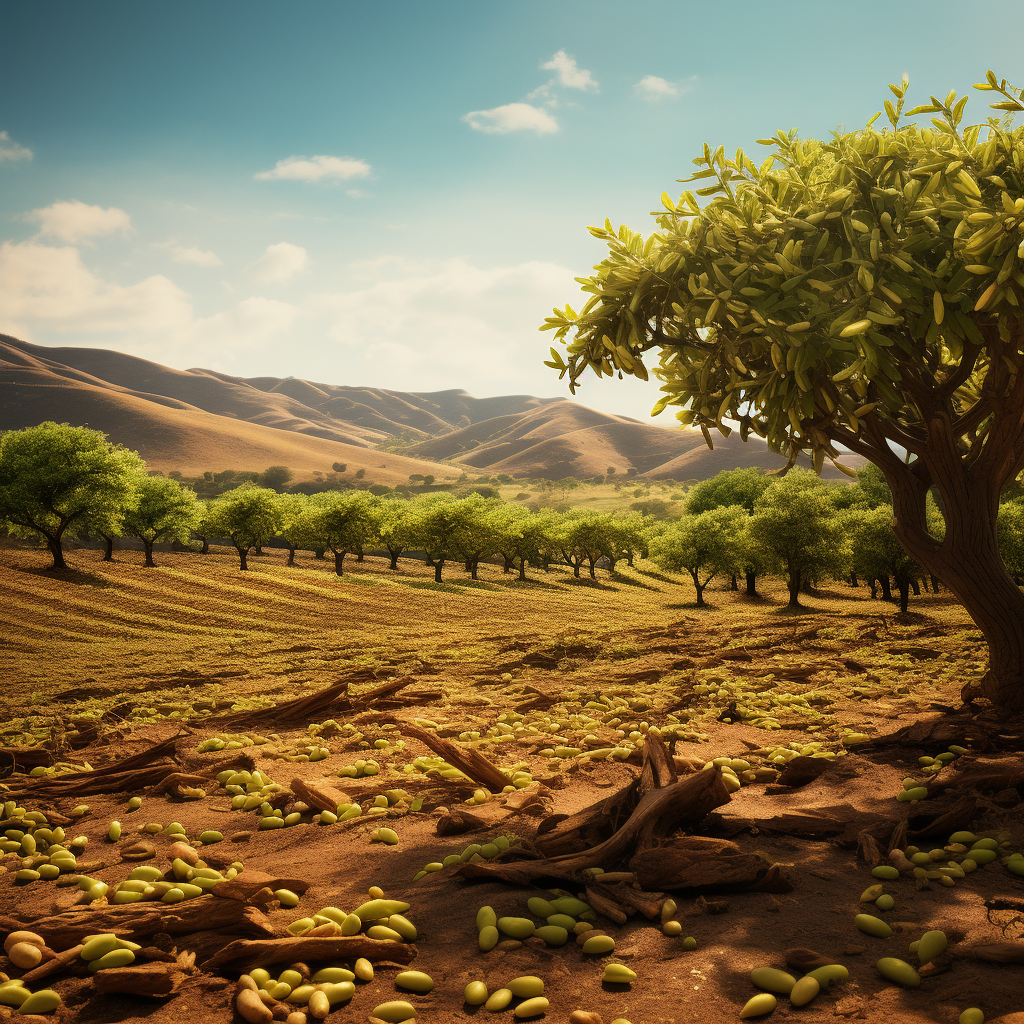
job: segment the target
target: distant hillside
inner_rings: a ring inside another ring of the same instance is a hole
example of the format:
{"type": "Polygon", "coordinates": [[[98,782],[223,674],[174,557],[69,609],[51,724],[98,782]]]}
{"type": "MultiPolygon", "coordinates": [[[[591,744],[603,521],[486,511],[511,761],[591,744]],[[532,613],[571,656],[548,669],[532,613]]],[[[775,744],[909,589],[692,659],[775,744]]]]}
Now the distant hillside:
{"type": "Polygon", "coordinates": [[[776,468],[784,462],[758,439],[716,438],[714,451],[708,450],[699,431],[671,429],[605,414],[565,399],[516,395],[477,399],[460,390],[413,393],[275,377],[235,377],[205,369],[178,370],[111,350],[86,348],[46,348],[0,335],[0,429],[20,428],[48,419],[88,425],[141,452],[151,467],[193,474],[220,469],[261,469],[273,464],[288,465],[300,480],[342,461],[353,471],[364,468],[368,479],[391,485],[406,481],[411,473],[432,474],[440,481],[468,472],[550,478],[595,476],[614,466],[617,473],[681,479],[704,478],[734,467],[776,468]],[[402,441],[400,455],[378,449],[402,441]]]}

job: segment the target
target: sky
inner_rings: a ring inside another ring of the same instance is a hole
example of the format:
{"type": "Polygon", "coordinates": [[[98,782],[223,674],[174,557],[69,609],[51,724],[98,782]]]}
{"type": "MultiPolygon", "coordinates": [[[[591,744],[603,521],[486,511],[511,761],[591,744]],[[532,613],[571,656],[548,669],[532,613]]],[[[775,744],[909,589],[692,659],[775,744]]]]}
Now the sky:
{"type": "MultiPolygon", "coordinates": [[[[984,79],[985,70],[1024,85],[1024,4],[1014,0],[803,3],[565,0],[375,0],[48,2],[0,2],[0,331],[42,345],[104,346],[179,368],[204,367],[239,376],[282,376],[420,392],[460,388],[478,397],[511,393],[569,397],[565,382],[543,365],[551,335],[537,330],[554,305],[580,305],[578,278],[602,258],[602,246],[585,229],[606,219],[648,232],[662,191],[677,195],[704,143],[757,151],[755,140],[795,126],[807,137],[866,123],[906,72],[913,104],[984,79]]],[[[586,377],[576,399],[606,412],[648,419],[658,384],[586,377]]],[[[976,93],[967,109],[984,118],[986,97],[976,93]]]]}

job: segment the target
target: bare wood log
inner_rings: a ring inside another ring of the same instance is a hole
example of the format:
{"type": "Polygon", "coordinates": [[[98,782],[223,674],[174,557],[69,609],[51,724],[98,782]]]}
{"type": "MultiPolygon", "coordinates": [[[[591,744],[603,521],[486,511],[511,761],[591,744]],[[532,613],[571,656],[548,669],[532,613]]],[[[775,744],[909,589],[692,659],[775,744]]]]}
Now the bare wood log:
{"type": "Polygon", "coordinates": [[[207,776],[176,771],[167,775],[148,791],[148,795],[156,795],[167,793],[174,795],[181,795],[176,792],[179,787],[197,788],[201,789],[209,786],[211,780],[207,776]]]}
{"type": "Polygon", "coordinates": [[[242,964],[247,968],[300,961],[311,962],[365,958],[372,962],[391,961],[407,964],[417,955],[416,945],[378,940],[359,935],[331,937],[312,937],[301,936],[262,940],[238,939],[201,964],[205,971],[242,964]]]}
{"type": "Polygon", "coordinates": [[[32,970],[22,975],[22,980],[27,986],[44,977],[56,972],[77,959],[84,947],[81,943],[59,953],[32,970]]]}
{"type": "Polygon", "coordinates": [[[625,924],[630,915],[617,903],[608,887],[591,882],[586,888],[587,901],[594,910],[619,924],[625,924]]]}
{"type": "Polygon", "coordinates": [[[461,748],[430,731],[411,724],[393,719],[386,719],[400,726],[403,735],[417,739],[472,780],[488,788],[491,792],[499,793],[511,782],[510,778],[496,767],[484,756],[472,748],[461,748]]]}
{"type": "Polygon", "coordinates": [[[947,836],[956,831],[967,828],[980,813],[978,801],[973,795],[965,795],[945,810],[934,815],[931,821],[912,831],[914,838],[935,835],[947,836]]]}
{"type": "Polygon", "coordinates": [[[263,888],[268,888],[274,891],[285,888],[301,896],[312,884],[307,880],[293,877],[282,877],[247,868],[242,874],[216,885],[211,891],[215,897],[237,900],[248,901],[263,888]]]}
{"type": "Polygon", "coordinates": [[[13,770],[27,771],[36,767],[52,765],[56,758],[54,752],[46,747],[38,746],[25,747],[17,746],[2,746],[0,750],[0,768],[11,766],[13,770]]]}
{"type": "Polygon", "coordinates": [[[162,760],[155,764],[118,772],[101,772],[70,773],[66,775],[35,779],[18,790],[12,790],[10,795],[16,799],[33,798],[40,796],[63,797],[141,790],[157,784],[169,775],[178,771],[179,767],[173,760],[162,760]]]}
{"type": "MultiPolygon", "coordinates": [[[[610,889],[614,894],[615,901],[621,906],[640,912],[643,916],[650,920],[660,918],[661,907],[664,900],[664,893],[656,892],[646,892],[631,885],[618,884],[610,889]]],[[[598,884],[606,885],[603,880],[606,875],[601,875],[598,884]]]]}
{"type": "Polygon", "coordinates": [[[109,932],[134,941],[161,932],[172,934],[186,934],[201,930],[231,927],[242,933],[272,935],[275,931],[263,914],[239,901],[207,894],[178,904],[167,905],[151,902],[86,908],[50,916],[23,919],[0,917],[0,930],[7,931],[29,928],[42,936],[48,945],[57,950],[64,950],[93,934],[109,932]]]}
{"type": "Polygon", "coordinates": [[[630,869],[635,871],[639,885],[645,890],[668,890],[718,888],[752,891],[789,891],[791,886],[781,866],[770,862],[759,855],[745,853],[728,841],[697,837],[685,837],[664,845],[639,851],[629,862],[630,869]]]}
{"type": "Polygon", "coordinates": [[[106,994],[117,993],[164,998],[176,994],[185,978],[184,974],[176,963],[151,962],[97,972],[92,979],[93,989],[98,993],[106,994]]]}
{"type": "Polygon", "coordinates": [[[612,836],[599,845],[575,853],[529,861],[463,865],[458,871],[466,877],[496,877],[523,884],[535,878],[548,876],[566,878],[588,867],[612,867],[635,851],[638,839],[649,834],[649,826],[654,826],[654,833],[667,834],[677,828],[685,821],[700,821],[713,808],[729,801],[729,794],[718,768],[712,767],[679,780],[671,785],[645,793],[628,819],[612,836]]]}
{"type": "Polygon", "coordinates": [[[289,787],[294,795],[311,807],[324,811],[335,812],[339,804],[351,802],[349,795],[335,787],[332,780],[324,778],[311,782],[307,782],[299,778],[294,778],[291,782],[289,787]]]}
{"type": "Polygon", "coordinates": [[[1024,912],[1024,899],[1020,899],[1004,897],[996,897],[984,900],[984,904],[987,909],[994,910],[1014,910],[1024,912]]]}
{"type": "Polygon", "coordinates": [[[984,943],[977,943],[969,947],[956,949],[957,956],[997,963],[1024,964],[1024,942],[1009,940],[984,943]]]}
{"type": "Polygon", "coordinates": [[[810,812],[795,811],[764,818],[741,817],[728,814],[712,814],[708,816],[708,824],[714,830],[720,829],[729,834],[734,834],[747,828],[755,828],[759,831],[782,834],[803,835],[815,834],[824,835],[840,833],[846,829],[846,823],[832,816],[810,812]]]}
{"type": "Polygon", "coordinates": [[[635,808],[639,798],[639,778],[603,800],[572,815],[553,815],[543,820],[538,827],[536,842],[539,849],[548,857],[555,857],[598,844],[617,831],[628,819],[635,808]]]}

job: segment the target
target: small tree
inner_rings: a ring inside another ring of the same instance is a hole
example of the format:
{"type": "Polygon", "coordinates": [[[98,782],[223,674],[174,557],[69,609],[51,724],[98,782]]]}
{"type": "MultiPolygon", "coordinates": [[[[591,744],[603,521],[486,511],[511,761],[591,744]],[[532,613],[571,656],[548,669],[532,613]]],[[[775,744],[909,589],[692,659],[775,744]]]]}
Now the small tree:
{"type": "Polygon", "coordinates": [[[425,500],[418,500],[413,507],[413,534],[416,544],[425,552],[435,570],[435,582],[442,583],[444,563],[450,559],[458,558],[464,542],[463,538],[470,526],[467,520],[467,509],[463,504],[447,495],[431,495],[425,500]]]}
{"type": "Polygon", "coordinates": [[[732,573],[741,557],[741,537],[747,512],[738,505],[711,509],[697,515],[688,514],[668,527],[651,545],[651,558],[663,569],[674,572],[688,572],[696,589],[696,604],[705,608],[704,589],[716,575],[732,573]]]}
{"type": "Polygon", "coordinates": [[[249,481],[215,499],[210,503],[203,527],[213,536],[228,537],[236,549],[242,571],[248,571],[247,557],[251,550],[279,533],[282,525],[282,516],[278,495],[272,490],[258,487],[249,481]]]}
{"type": "Polygon", "coordinates": [[[492,500],[475,494],[458,501],[458,506],[464,522],[464,528],[455,534],[454,553],[464,562],[466,570],[470,572],[472,579],[476,580],[480,560],[497,553],[500,547],[500,536],[493,513],[496,503],[492,500]]]}
{"type": "Polygon", "coordinates": [[[334,554],[336,574],[343,575],[343,563],[346,555],[360,550],[374,535],[375,522],[372,507],[372,498],[362,491],[340,493],[332,492],[315,496],[310,500],[302,519],[302,527],[317,546],[324,546],[334,554]]]}
{"type": "Polygon", "coordinates": [[[64,539],[94,532],[108,532],[113,536],[121,528],[124,512],[134,501],[135,487],[143,475],[144,463],[136,452],[109,442],[102,432],[47,421],[37,426],[0,434],[0,519],[10,524],[12,532],[21,535],[40,534],[53,557],[53,569],[67,569],[63,548],[64,539]]]}
{"type": "Polygon", "coordinates": [[[686,500],[686,511],[693,515],[697,515],[715,508],[740,505],[752,514],[755,504],[773,480],[756,468],[737,469],[720,471],[716,476],[698,483],[689,493],[686,500]]]}
{"type": "Polygon", "coordinates": [[[786,577],[789,594],[789,608],[799,608],[799,594],[802,584],[841,571],[846,557],[846,543],[841,524],[823,488],[807,487],[798,479],[791,480],[787,478],[773,483],[755,505],[755,510],[747,525],[748,536],[757,553],[772,569],[786,577]]]}
{"type": "Polygon", "coordinates": [[[628,566],[633,567],[636,557],[647,558],[650,541],[654,531],[654,519],[640,511],[635,510],[627,513],[621,513],[613,517],[610,524],[612,552],[609,556],[611,564],[611,571],[615,572],[615,564],[618,559],[625,558],[628,566]]]}
{"type": "Polygon", "coordinates": [[[142,477],[136,481],[136,500],[124,515],[124,533],[142,540],[145,552],[145,566],[154,568],[153,549],[156,542],[187,541],[201,522],[203,510],[194,492],[174,480],[156,477],[142,477]]]}
{"type": "Polygon", "coordinates": [[[798,138],[795,129],[763,141],[776,152],[760,166],[739,149],[733,158],[706,145],[693,176],[708,186],[675,200],[664,193],[658,231],[645,240],[625,227],[591,229],[609,244],[609,256],[584,286],[591,296],[579,315],[568,306],[546,322],[560,340],[572,333],[567,362],[554,349],[550,364],[576,383],[588,365],[604,377],[620,372],[648,379],[644,353],[658,348],[665,405],[676,405],[681,422],[728,434],[737,422],[744,440],[752,431],[792,461],[809,452],[817,466],[849,449],[879,467],[892,492],[896,535],[911,556],[953,591],[989,642],[990,663],[979,689],[964,687],[965,700],[980,694],[1005,707],[1024,708],[1024,598],[999,557],[996,523],[1000,492],[1024,467],[1024,180],[1020,174],[1024,130],[1002,114],[1024,111],[1020,91],[990,73],[977,88],[1002,94],[995,106],[1002,118],[961,128],[966,98],[933,98],[906,115],[937,114],[930,124],[902,122],[908,80],[904,79],[884,107],[892,128],[837,131],[826,141],[798,138]],[[941,541],[928,530],[926,496],[933,487],[939,493],[947,527],[941,541]]]}
{"type": "Polygon", "coordinates": [[[541,553],[544,542],[544,525],[541,519],[521,506],[503,505],[496,508],[492,513],[492,519],[498,539],[498,548],[506,564],[517,569],[520,580],[525,580],[527,563],[541,563],[541,553]]]}
{"type": "Polygon", "coordinates": [[[874,509],[852,512],[847,523],[847,531],[851,539],[852,563],[856,574],[870,581],[876,579],[885,580],[888,588],[888,580],[891,576],[899,591],[901,613],[908,610],[910,589],[921,576],[921,568],[901,546],[893,530],[893,512],[891,506],[880,505],[874,509]]]}
{"type": "Polygon", "coordinates": [[[377,505],[374,511],[375,517],[375,536],[388,551],[390,558],[390,569],[397,570],[399,558],[415,539],[414,518],[407,502],[399,500],[386,500],[377,505]]]}
{"type": "Polygon", "coordinates": [[[298,548],[315,544],[315,538],[309,537],[305,515],[309,502],[309,496],[300,492],[280,496],[278,504],[281,516],[280,536],[289,552],[286,564],[292,567],[295,563],[295,553],[298,548]]]}
{"type": "Polygon", "coordinates": [[[588,561],[591,578],[595,578],[595,566],[600,557],[609,556],[612,549],[612,540],[608,517],[598,513],[581,509],[574,509],[562,515],[555,531],[555,542],[564,562],[573,568],[574,577],[580,578],[580,569],[584,561],[588,561]]]}
{"type": "Polygon", "coordinates": [[[292,480],[293,476],[291,469],[285,466],[270,466],[261,474],[259,474],[259,483],[263,486],[281,492],[288,483],[292,480]]]}

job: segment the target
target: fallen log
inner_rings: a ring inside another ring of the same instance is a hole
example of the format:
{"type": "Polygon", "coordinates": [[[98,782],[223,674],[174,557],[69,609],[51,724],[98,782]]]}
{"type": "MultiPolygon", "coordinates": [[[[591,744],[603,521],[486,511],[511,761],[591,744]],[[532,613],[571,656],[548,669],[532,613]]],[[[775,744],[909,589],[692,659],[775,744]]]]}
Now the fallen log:
{"type": "Polygon", "coordinates": [[[275,891],[283,888],[301,896],[312,884],[307,880],[294,877],[282,877],[247,868],[243,873],[231,879],[219,883],[211,890],[211,894],[216,897],[249,902],[256,893],[265,888],[275,891]]]}
{"type": "Polygon", "coordinates": [[[40,935],[51,948],[61,951],[78,944],[89,935],[108,932],[133,941],[161,932],[169,934],[187,934],[195,931],[230,927],[243,934],[270,936],[276,934],[268,919],[259,911],[236,899],[223,899],[207,894],[178,904],[166,905],[152,902],[84,908],[49,916],[18,918],[0,916],[0,932],[29,929],[40,935]]]}
{"type": "Polygon", "coordinates": [[[82,944],[77,944],[49,959],[30,971],[22,975],[22,981],[27,985],[31,984],[58,971],[76,960],[84,947],[82,944]]]}
{"type": "Polygon", "coordinates": [[[737,845],[728,841],[701,837],[684,837],[665,844],[638,852],[629,862],[630,869],[636,873],[638,884],[645,890],[717,889],[786,892],[792,888],[781,866],[773,863],[756,854],[743,853],[737,845]]]}
{"type": "Polygon", "coordinates": [[[956,949],[957,956],[997,963],[1024,964],[1024,942],[1009,940],[984,943],[977,943],[969,947],[956,949]]]}
{"type": "Polygon", "coordinates": [[[914,815],[910,823],[920,822],[916,827],[909,830],[909,834],[914,838],[938,835],[945,837],[956,831],[968,828],[980,812],[978,801],[974,796],[965,795],[950,806],[930,815],[930,821],[927,817],[914,815]]]}
{"type": "Polygon", "coordinates": [[[150,962],[97,972],[92,979],[92,985],[94,992],[102,994],[110,994],[114,993],[163,998],[177,994],[186,976],[176,962],[150,962]]]}
{"type": "Polygon", "coordinates": [[[333,780],[323,778],[311,782],[307,782],[299,778],[294,778],[291,782],[289,787],[294,795],[311,807],[324,811],[335,812],[339,804],[351,802],[351,798],[344,792],[334,787],[333,780]]]}
{"type": "Polygon", "coordinates": [[[511,781],[507,775],[496,767],[484,756],[472,748],[461,748],[430,731],[400,720],[389,718],[383,720],[398,725],[404,736],[417,739],[470,779],[494,793],[500,793],[511,781]]]}
{"type": "Polygon", "coordinates": [[[407,964],[417,955],[416,945],[372,939],[361,935],[331,937],[311,937],[301,936],[259,940],[240,939],[232,942],[200,965],[205,970],[242,965],[247,969],[281,963],[302,963],[365,958],[372,962],[391,961],[407,964]]]}

